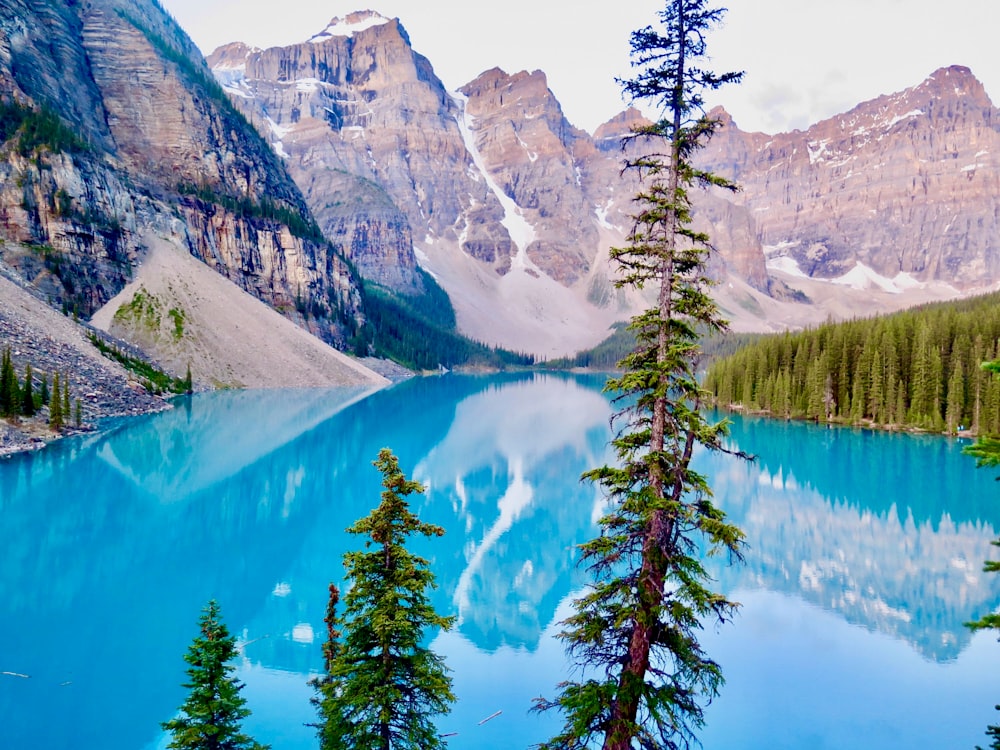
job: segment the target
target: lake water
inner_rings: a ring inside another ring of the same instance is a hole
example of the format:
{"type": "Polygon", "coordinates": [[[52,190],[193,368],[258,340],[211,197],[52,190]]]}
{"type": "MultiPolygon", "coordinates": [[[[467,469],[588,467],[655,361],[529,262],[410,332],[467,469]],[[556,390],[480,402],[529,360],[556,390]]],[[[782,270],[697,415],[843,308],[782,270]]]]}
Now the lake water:
{"type": "MultiPolygon", "coordinates": [[[[552,637],[587,578],[575,567],[576,545],[594,535],[602,498],[579,474],[608,460],[610,405],[595,377],[521,376],[419,378],[370,396],[350,391],[229,392],[197,396],[169,412],[124,422],[111,431],[0,462],[0,748],[146,750],[166,745],[158,724],[172,717],[184,697],[184,655],[205,602],[215,596],[230,628],[244,644],[239,671],[252,714],[247,731],[276,750],[315,748],[308,679],[319,667],[327,584],[342,579],[341,556],[360,542],[342,531],[378,503],[380,477],[370,463],[383,445],[393,448],[406,472],[429,487],[413,507],[424,519],[445,526],[447,536],[417,545],[438,575],[435,606],[460,618],[453,632],[431,634],[432,644],[452,666],[458,703],[438,725],[455,750],[526,748],[546,737],[559,719],[527,714],[533,696],[549,695],[567,670],[562,648],[552,637]]],[[[735,623],[703,633],[707,651],[722,664],[728,682],[709,711],[702,737],[707,750],[806,748],[969,748],[982,743],[1000,697],[1000,646],[991,632],[973,636],[961,624],[1000,604],[1000,576],[980,573],[1000,528],[1000,485],[961,454],[958,441],[734,418],[732,443],[759,457],[753,465],[722,456],[699,456],[720,503],[748,535],[745,566],[710,565],[722,588],[743,605],[735,623]]]]}

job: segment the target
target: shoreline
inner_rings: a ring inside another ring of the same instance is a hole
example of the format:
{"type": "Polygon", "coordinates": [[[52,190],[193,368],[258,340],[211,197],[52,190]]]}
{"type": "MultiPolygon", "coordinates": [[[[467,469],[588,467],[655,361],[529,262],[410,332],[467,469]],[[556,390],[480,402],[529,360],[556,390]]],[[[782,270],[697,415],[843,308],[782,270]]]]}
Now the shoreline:
{"type": "Polygon", "coordinates": [[[951,433],[946,430],[940,431],[903,424],[891,424],[877,423],[871,420],[865,420],[859,423],[852,422],[839,419],[821,419],[813,417],[797,416],[782,416],[774,414],[769,409],[749,408],[741,404],[722,405],[714,402],[713,407],[721,412],[739,414],[745,416],[762,417],[771,420],[808,423],[842,428],[867,429],[879,432],[918,435],[932,435],[950,438],[977,439],[980,435],[971,429],[964,429],[951,433]]]}

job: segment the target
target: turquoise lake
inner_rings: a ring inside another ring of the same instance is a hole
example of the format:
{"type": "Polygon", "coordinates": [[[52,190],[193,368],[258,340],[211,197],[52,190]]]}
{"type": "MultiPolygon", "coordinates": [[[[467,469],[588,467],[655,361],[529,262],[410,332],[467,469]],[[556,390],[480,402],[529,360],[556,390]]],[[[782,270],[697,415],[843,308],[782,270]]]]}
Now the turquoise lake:
{"type": "MultiPolygon", "coordinates": [[[[238,670],[252,714],[244,726],[256,739],[280,750],[316,748],[308,678],[320,668],[327,586],[342,579],[342,554],[361,543],[343,530],[378,503],[380,476],[370,464],[381,447],[391,446],[406,473],[429,487],[412,508],[448,533],[413,547],[431,560],[439,585],[433,597],[439,611],[459,617],[454,631],[428,635],[452,669],[458,703],[437,725],[454,750],[527,748],[553,731],[559,717],[528,714],[533,696],[550,695],[568,667],[555,633],[588,578],[575,564],[577,545],[594,535],[603,499],[579,474],[611,459],[609,418],[614,410],[597,377],[529,375],[422,377],[370,395],[352,391],[227,392],[195,396],[166,413],[120,422],[106,431],[0,462],[0,747],[12,749],[154,750],[167,744],[160,727],[184,700],[184,655],[206,600],[218,598],[225,621],[243,645],[238,670]]],[[[731,444],[758,457],[753,464],[722,455],[698,456],[720,504],[748,536],[745,565],[709,564],[720,588],[743,605],[735,623],[703,631],[705,650],[721,663],[728,682],[709,710],[702,739],[707,750],[922,748],[938,750],[986,744],[985,726],[1000,719],[1000,645],[993,633],[971,634],[962,624],[1000,605],[1000,576],[980,572],[1000,529],[1000,482],[960,453],[962,442],[934,436],[897,435],[733,416],[731,444]]]]}

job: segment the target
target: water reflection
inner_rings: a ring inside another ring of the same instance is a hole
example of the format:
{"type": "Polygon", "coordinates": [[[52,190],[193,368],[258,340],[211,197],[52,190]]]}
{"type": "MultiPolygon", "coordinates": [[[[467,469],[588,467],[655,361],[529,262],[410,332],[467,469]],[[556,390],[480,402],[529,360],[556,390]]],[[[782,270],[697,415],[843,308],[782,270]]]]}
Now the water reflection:
{"type": "Polygon", "coordinates": [[[732,442],[759,455],[755,464],[747,465],[717,457],[703,459],[717,494],[754,547],[745,567],[717,571],[728,589],[750,586],[796,594],[869,629],[905,640],[930,659],[951,660],[970,642],[971,634],[963,625],[973,614],[991,611],[1000,599],[1000,577],[982,574],[982,562],[995,554],[990,544],[1000,527],[1000,499],[985,501],[999,491],[990,473],[975,471],[973,461],[961,455],[959,443],[934,436],[896,435],[738,417],[733,424],[732,442]]]}
{"type": "MultiPolygon", "coordinates": [[[[116,431],[0,463],[0,670],[31,674],[31,679],[0,677],[0,718],[8,747],[140,748],[160,742],[159,722],[169,718],[183,697],[183,655],[205,600],[218,597],[230,626],[245,642],[243,670],[260,739],[291,749],[314,746],[305,679],[319,667],[327,582],[342,579],[342,554],[357,544],[343,529],[378,503],[379,476],[370,463],[381,447],[392,446],[406,471],[429,486],[414,510],[447,530],[445,538],[422,542],[417,551],[429,558],[438,577],[435,606],[460,618],[456,632],[434,636],[453,668],[460,701],[441,731],[461,731],[452,748],[522,747],[542,738],[549,720],[524,717],[532,696],[551,691],[565,665],[561,647],[552,637],[585,578],[575,565],[576,545],[595,534],[600,496],[579,474],[609,460],[609,405],[596,378],[517,375],[418,379],[360,399],[357,392],[212,393],[170,413],[136,420],[116,431]],[[466,729],[499,708],[505,713],[482,729],[466,729]],[[39,721],[57,711],[60,722],[39,721]]],[[[754,465],[711,455],[698,457],[722,504],[751,540],[745,568],[713,567],[725,590],[745,593],[749,625],[767,610],[816,606],[941,662],[958,660],[971,643],[961,622],[997,604],[997,577],[978,572],[1000,525],[992,475],[976,471],[953,442],[737,418],[731,435],[735,445],[760,457],[754,465]],[[777,595],[793,597],[790,604],[775,605],[777,595]]],[[[768,642],[739,623],[732,628],[755,654],[768,642]]],[[[808,664],[816,655],[801,651],[794,658],[808,664]]]]}

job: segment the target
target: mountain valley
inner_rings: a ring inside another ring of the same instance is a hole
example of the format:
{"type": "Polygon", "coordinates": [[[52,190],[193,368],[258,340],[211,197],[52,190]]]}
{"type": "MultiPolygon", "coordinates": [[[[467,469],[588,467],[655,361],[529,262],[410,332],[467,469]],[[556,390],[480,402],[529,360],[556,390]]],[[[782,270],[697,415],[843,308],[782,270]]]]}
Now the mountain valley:
{"type": "MultiPolygon", "coordinates": [[[[590,134],[569,123],[543,72],[487,70],[455,92],[446,90],[429,59],[413,49],[401,21],[366,10],[337,19],[301,44],[257,50],[235,40],[204,57],[156,0],[99,0],[67,5],[35,0],[13,0],[0,15],[0,264],[39,301],[108,330],[142,348],[177,378],[190,365],[197,386],[381,383],[380,375],[344,363],[336,349],[387,355],[371,322],[387,320],[372,307],[384,296],[438,305],[434,324],[485,343],[545,359],[593,346],[647,301],[615,289],[607,251],[626,242],[636,179],[622,172],[622,139],[643,116],[627,108],[590,134]],[[253,347],[261,335],[288,344],[298,335],[289,324],[314,335],[332,369],[317,381],[303,363],[271,366],[310,346],[253,347]],[[126,321],[140,288],[163,299],[156,325],[126,321]],[[191,318],[179,337],[164,310],[191,315],[198,296],[213,299],[199,324],[191,318]],[[258,319],[245,310],[247,294],[275,312],[258,319]],[[184,299],[166,292],[183,280],[190,287],[184,299]]],[[[736,331],[774,331],[873,314],[994,289],[1000,281],[1000,114],[970,70],[953,65],[904,91],[880,97],[802,131],[771,135],[743,132],[722,109],[713,112],[725,125],[700,156],[702,164],[741,183],[739,194],[700,194],[694,219],[714,240],[718,300],[736,331]]]]}

